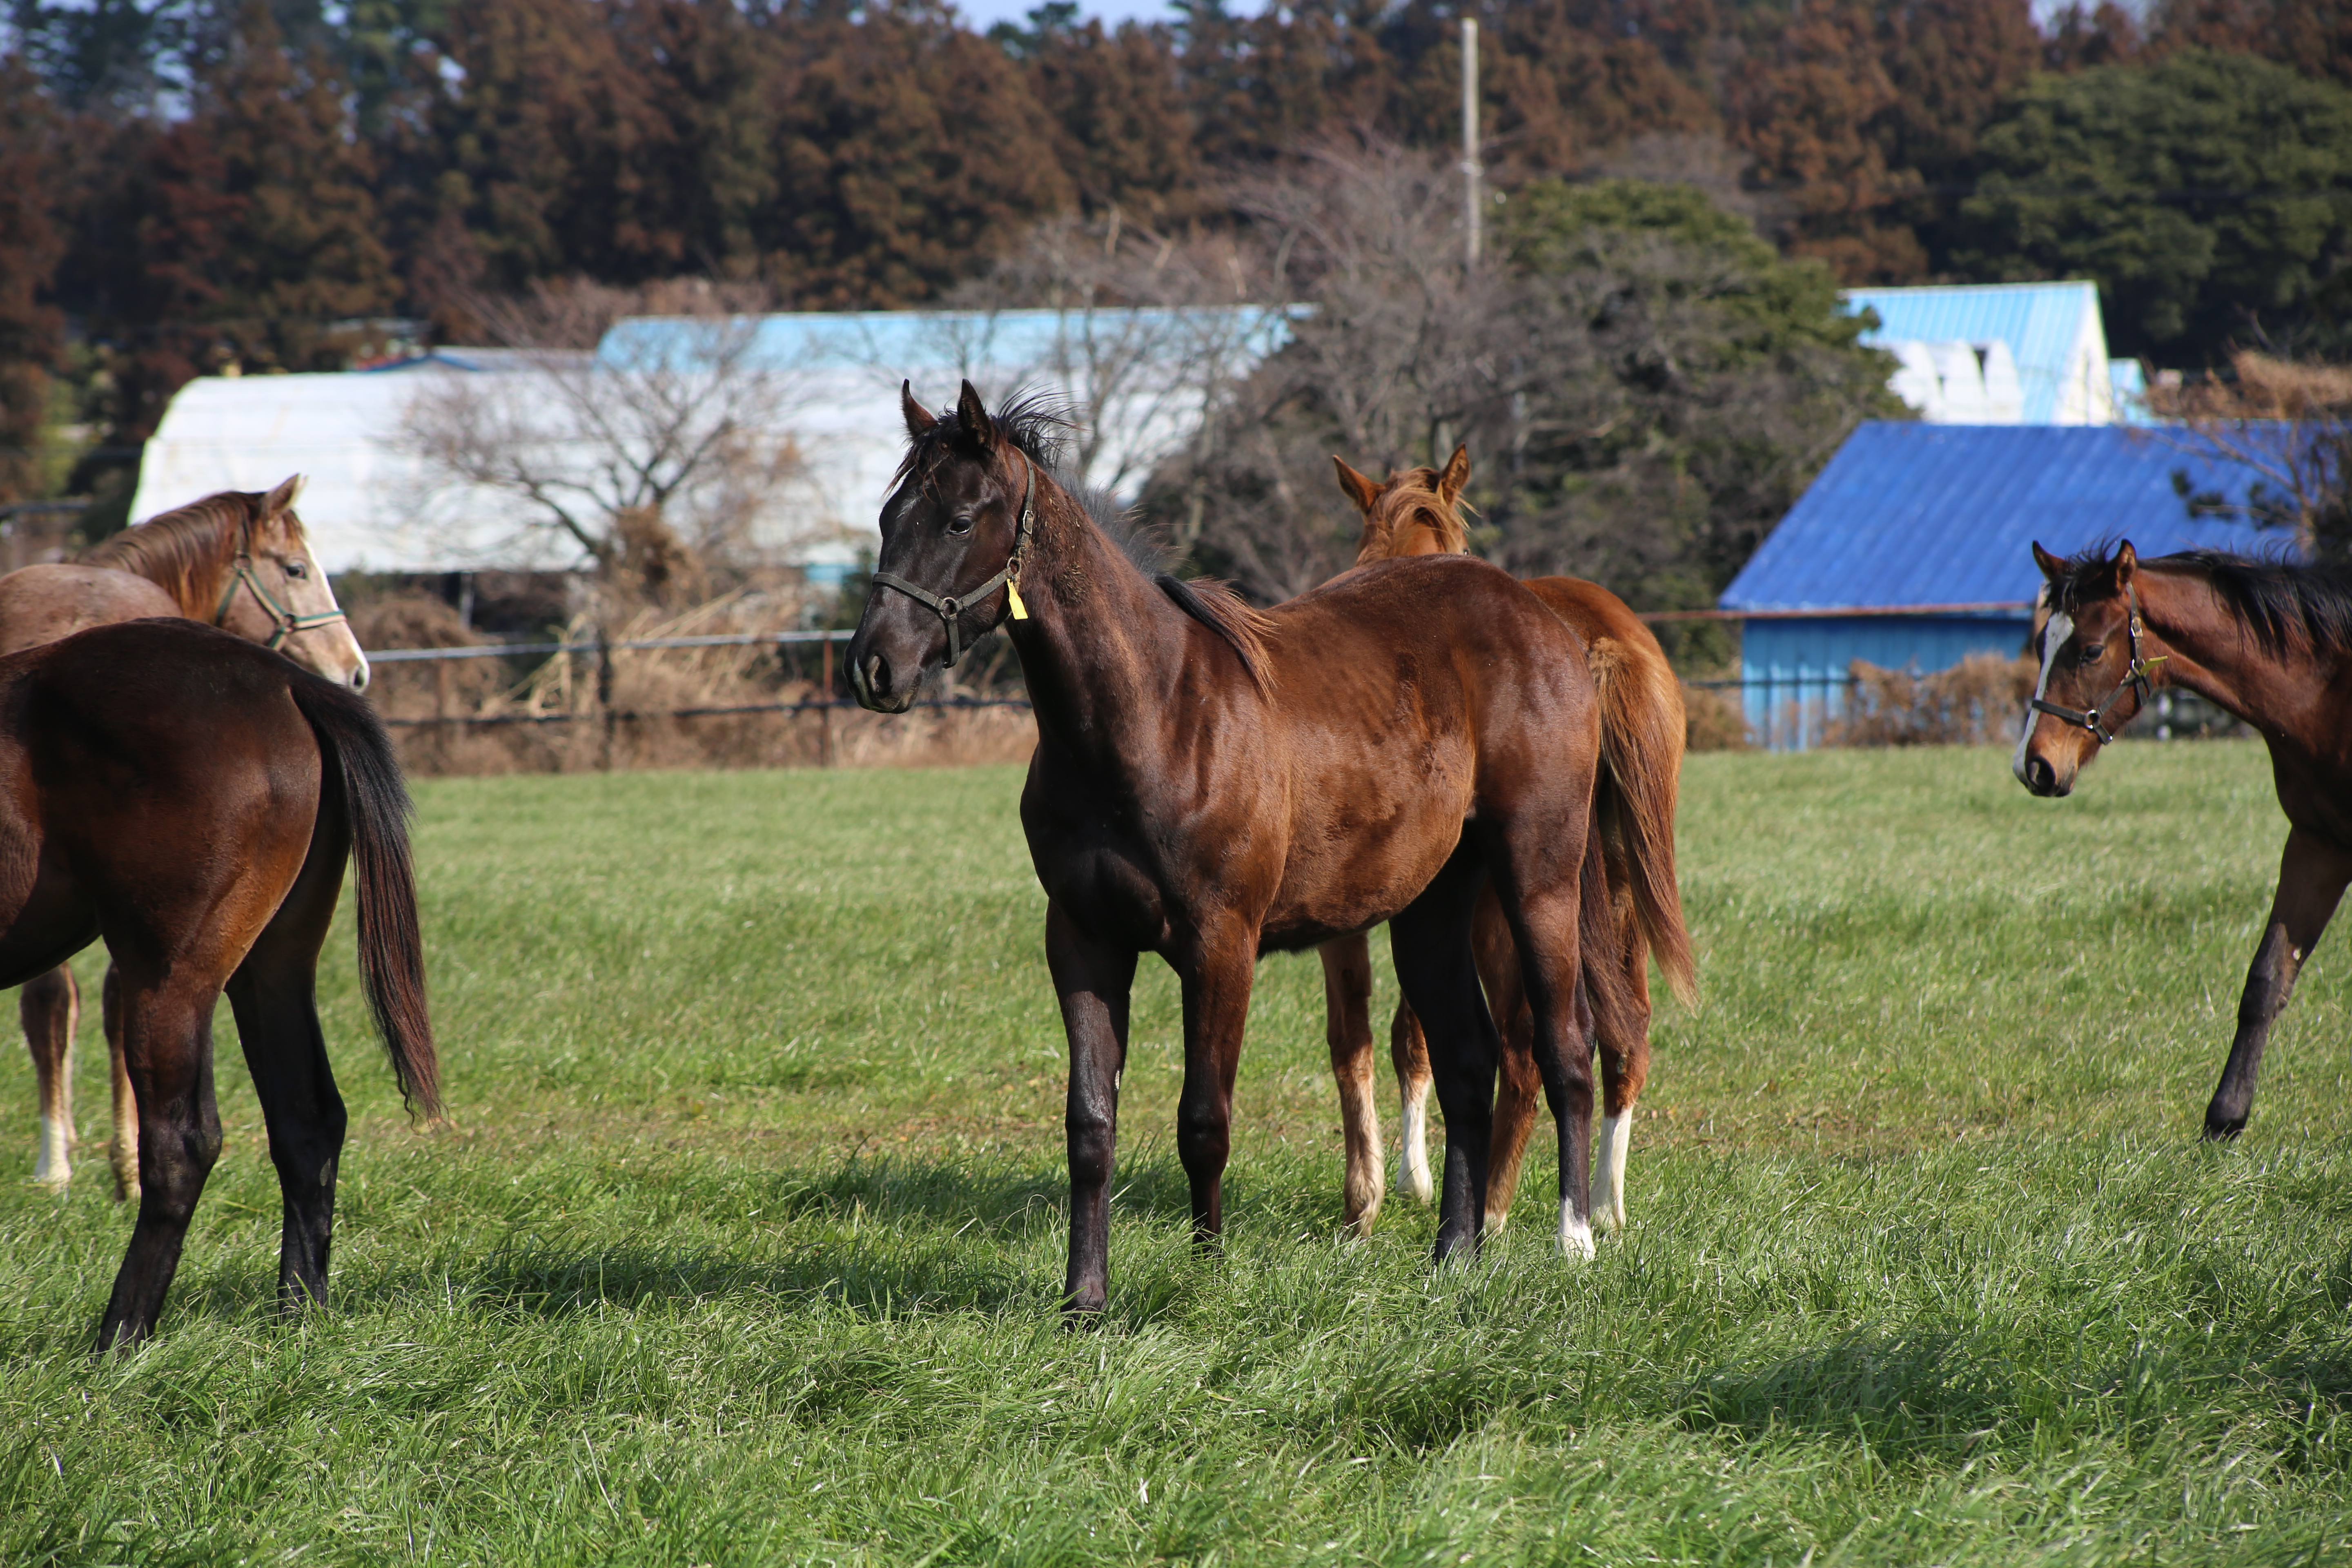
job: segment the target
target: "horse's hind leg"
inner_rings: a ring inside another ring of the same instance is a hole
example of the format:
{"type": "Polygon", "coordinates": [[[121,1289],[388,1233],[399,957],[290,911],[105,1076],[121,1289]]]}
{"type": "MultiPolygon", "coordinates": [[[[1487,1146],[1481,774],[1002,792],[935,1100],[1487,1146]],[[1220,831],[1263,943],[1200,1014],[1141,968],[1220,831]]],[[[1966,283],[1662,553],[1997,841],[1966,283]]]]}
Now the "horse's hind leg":
{"type": "Polygon", "coordinates": [[[265,1118],[272,1162],[280,1180],[283,1216],[278,1300],[287,1311],[327,1300],[336,1179],[348,1120],[326,1052],[314,999],[317,961],[331,925],[348,855],[348,841],[336,814],[321,811],[302,873],[226,985],[246,1058],[265,1118]]]}
{"type": "Polygon", "coordinates": [[[20,992],[20,1017],[36,1072],[39,1107],[39,1148],[32,1181],[61,1195],[68,1189],[71,1174],[70,1154],[77,1141],[72,1107],[73,1043],[79,1022],[79,990],[69,969],[61,964],[26,983],[20,992]]]}
{"type": "Polygon", "coordinates": [[[2204,1138],[2214,1141],[2235,1139],[2246,1124],[2268,1033],[2288,999],[2295,981],[2352,879],[2352,857],[2299,827],[2291,831],[2284,855],[2279,883],[2262,942],[2252,961],[2240,1004],[2238,1027],[2222,1077],[2205,1113],[2204,1138]]]}
{"type": "Polygon", "coordinates": [[[1532,1018],[1526,1005],[1516,947],[1491,886],[1478,897],[1474,921],[1474,945],[1484,994],[1500,1038],[1499,1068],[1490,1146],[1489,1169],[1484,1205],[1484,1226],[1488,1235],[1499,1232],[1507,1223],[1544,1086],[1532,1052],[1532,1018]]]}
{"type": "Polygon", "coordinates": [[[190,965],[174,972],[158,963],[153,973],[137,972],[124,977],[122,1019],[125,1059],[134,1084],[140,1117],[140,1204],[135,1229],[100,1329],[96,1348],[101,1352],[133,1345],[152,1333],[176,1268],[193,1211],[222,1144],[214,1093],[210,1026],[219,985],[190,965]]]}
{"type": "Polygon", "coordinates": [[[1327,1037],[1341,1110],[1346,1154],[1342,1215],[1358,1234],[1369,1234],[1383,1199],[1382,1160],[1373,1067],[1373,1046],[1369,1014],[1371,984],[1367,937],[1360,932],[1324,942],[1318,950],[1324,973],[1327,1010],[1327,1037]]]}
{"type": "MultiPolygon", "coordinates": [[[[1597,1227],[1622,1230],[1626,1223],[1625,1180],[1634,1109],[1648,1075],[1651,1056],[1650,1027],[1654,1014],[1648,981],[1648,952],[1628,909],[1617,910],[1612,903],[1611,927],[1617,936],[1619,962],[1626,978],[1622,1019],[1604,1016],[1592,1025],[1599,1049],[1602,1093],[1602,1115],[1592,1217],[1597,1227]]],[[[1599,921],[1588,919],[1586,926],[1603,930],[1599,921]]]]}
{"type": "Polygon", "coordinates": [[[109,1049],[111,1089],[113,1134],[110,1145],[110,1161],[115,1178],[115,1201],[137,1201],[140,1195],[139,1165],[139,1117],[137,1104],[123,1051],[121,984],[118,970],[110,961],[102,984],[101,1003],[102,1027],[109,1049]]]}
{"type": "Polygon", "coordinates": [[[1480,987],[1471,935],[1472,905],[1484,874],[1477,854],[1466,841],[1418,898],[1391,921],[1392,953],[1405,997],[1434,1041],[1430,1055],[1433,1083],[1447,1121],[1436,1255],[1440,1261],[1479,1245],[1486,1194],[1495,1077],[1500,1043],[1480,987]]]}
{"type": "Polygon", "coordinates": [[[1427,1156],[1427,1100],[1433,1080],[1425,1034],[1409,1002],[1401,1001],[1392,1019],[1391,1054],[1399,1086],[1401,1104],[1398,1185],[1419,1202],[1429,1203],[1435,1193],[1427,1156]]]}

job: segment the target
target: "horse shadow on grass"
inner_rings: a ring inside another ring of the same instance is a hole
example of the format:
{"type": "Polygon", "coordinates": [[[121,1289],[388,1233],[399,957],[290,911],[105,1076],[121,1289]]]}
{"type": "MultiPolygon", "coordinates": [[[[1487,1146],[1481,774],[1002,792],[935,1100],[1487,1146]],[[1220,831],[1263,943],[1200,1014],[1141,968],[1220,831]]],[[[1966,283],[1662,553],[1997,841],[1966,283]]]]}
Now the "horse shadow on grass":
{"type": "MultiPolygon", "coordinates": [[[[395,1308],[403,1300],[457,1301],[493,1318],[547,1319],[677,1302],[754,1299],[782,1303],[824,1299],[853,1310],[878,1314],[1051,1311],[1060,1300],[1059,1257],[1067,1228],[1067,1180],[1056,1168],[971,1168],[946,1162],[855,1155],[832,1165],[782,1170],[730,1194],[728,1209],[748,1195],[756,1216],[743,1220],[742,1245],[709,1242],[709,1220],[697,1219],[695,1243],[667,1246],[645,1227],[625,1227],[608,1243],[583,1245],[524,1226],[479,1252],[368,1272],[336,1271],[331,1308],[395,1308]]],[[[245,1321],[269,1315],[277,1303],[275,1267],[243,1262],[184,1274],[167,1311],[172,1318],[245,1321]]],[[[1142,1152],[1120,1170],[1114,1212],[1134,1230],[1139,1221],[1160,1238],[1190,1224],[1189,1186],[1174,1162],[1142,1152]]],[[[1123,1314],[1156,1316],[1157,1298],[1123,1314]]]]}
{"type": "Polygon", "coordinates": [[[2040,1425],[2076,1422],[2143,1439],[2180,1419],[2184,1391],[2222,1378],[2250,1389],[2250,1405],[2272,1405],[2293,1426],[2313,1405],[2352,1413],[2352,1360],[2304,1351],[2263,1353],[2249,1343],[2242,1355],[2183,1354],[2187,1347],[2152,1346],[2116,1359],[2080,1361],[2019,1357],[2006,1340],[1950,1330],[1915,1328],[1891,1331],[1864,1329],[1769,1360],[1717,1368],[1664,1391],[1666,1409],[1686,1427],[1761,1436],[1790,1429],[1861,1437],[1882,1456],[1954,1461],[1968,1458],[1988,1443],[2001,1447],[2040,1425]]]}

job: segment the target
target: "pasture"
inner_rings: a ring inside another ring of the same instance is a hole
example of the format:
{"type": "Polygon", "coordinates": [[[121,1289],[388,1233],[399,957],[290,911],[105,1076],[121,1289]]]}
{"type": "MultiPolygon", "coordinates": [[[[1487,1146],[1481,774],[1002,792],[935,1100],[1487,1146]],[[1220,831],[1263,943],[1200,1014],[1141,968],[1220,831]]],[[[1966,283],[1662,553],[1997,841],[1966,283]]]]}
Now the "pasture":
{"type": "Polygon", "coordinates": [[[1627,1233],[1579,1269],[1551,1251],[1549,1133],[1538,1134],[1515,1225],[1474,1267],[1431,1272],[1433,1212],[1392,1194],[1369,1243],[1339,1238],[1340,1150],[1312,955],[1262,963],[1240,1085],[1223,1260],[1194,1258],[1172,1134],[1179,1020],[1167,971],[1146,961],[1125,1088],[1109,1312],[1097,1329],[1063,1331],[1062,1037],[1041,954],[1042,905],[1016,824],[1019,769],[496,778],[422,783],[418,856],[452,1130],[411,1131],[359,1005],[346,907],[322,964],[327,1033],[352,1115],[329,1312],[275,1317],[278,1190],[226,1008],[216,1026],[227,1136],[155,1343],[104,1364],[85,1354],[129,1226],[106,1192],[103,1045],[84,1024],[77,1189],[60,1205],[31,1187],[31,1075],[12,1039],[0,1068],[0,1562],[1285,1563],[2283,1563],[2352,1557],[2352,1079],[2343,939],[2323,947],[2278,1030],[2246,1139],[2219,1151],[2196,1142],[2285,833],[2257,746],[2118,745],[2064,803],[2031,800],[1993,750],[1694,756],[1686,769],[1681,864],[1707,1005],[1696,1017],[1661,1000],[1656,1070],[1634,1136],[1627,1233]]]}

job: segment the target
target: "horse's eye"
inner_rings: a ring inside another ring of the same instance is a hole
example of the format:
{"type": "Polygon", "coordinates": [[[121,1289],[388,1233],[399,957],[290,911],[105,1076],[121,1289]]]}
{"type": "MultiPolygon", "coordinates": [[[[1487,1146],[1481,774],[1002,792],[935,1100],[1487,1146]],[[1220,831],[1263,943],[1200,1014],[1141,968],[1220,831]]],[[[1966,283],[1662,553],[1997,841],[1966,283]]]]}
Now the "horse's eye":
{"type": "Polygon", "coordinates": [[[970,532],[973,525],[973,520],[971,514],[961,513],[951,516],[948,524],[948,531],[953,535],[962,535],[970,532]]]}
{"type": "Polygon", "coordinates": [[[2081,654],[2081,662],[2086,666],[2096,662],[2104,656],[2104,643],[2092,643],[2084,646],[2081,654]]]}
{"type": "Polygon", "coordinates": [[[298,580],[305,579],[308,574],[307,563],[299,560],[289,560],[284,563],[283,569],[288,578],[298,580]]]}

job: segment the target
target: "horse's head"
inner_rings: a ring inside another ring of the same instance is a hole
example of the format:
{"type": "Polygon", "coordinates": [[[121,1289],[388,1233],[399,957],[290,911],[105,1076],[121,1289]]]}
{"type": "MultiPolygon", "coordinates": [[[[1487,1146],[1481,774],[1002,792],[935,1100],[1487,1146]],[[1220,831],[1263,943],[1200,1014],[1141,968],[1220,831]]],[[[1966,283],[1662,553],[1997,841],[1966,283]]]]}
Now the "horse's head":
{"type": "Polygon", "coordinates": [[[971,382],[965,381],[955,410],[935,416],[912,398],[910,386],[902,384],[902,411],[909,437],[909,451],[880,514],[881,544],[871,593],[848,650],[852,685],[862,706],[882,712],[905,712],[936,664],[953,665],[970,642],[1003,623],[1008,614],[1026,614],[1018,592],[1022,557],[1033,531],[1040,475],[1035,461],[1015,439],[1009,423],[991,416],[971,382]]]}
{"type": "Polygon", "coordinates": [[[265,495],[255,497],[253,510],[239,530],[234,563],[224,580],[215,623],[234,635],[262,643],[329,679],[355,689],[364,689],[370,676],[368,662],[340,607],[292,505],[303,481],[299,475],[290,477],[265,495]]]}
{"type": "Polygon", "coordinates": [[[2136,715],[2149,695],[2149,676],[2163,656],[2152,655],[2133,584],[2138,560],[2132,545],[2125,541],[2111,560],[2095,555],[2064,561],[2033,544],[2034,558],[2045,575],[2048,615],[2040,633],[2041,671],[2011,766],[2017,778],[2037,795],[2057,797],[2070,793],[2079,771],[2136,715]]]}
{"type": "Polygon", "coordinates": [[[1423,466],[1393,473],[1384,483],[1377,483],[1334,455],[1339,487],[1363,515],[1363,528],[1357,564],[1393,557],[1461,552],[1467,548],[1467,531],[1460,514],[1460,497],[1471,471],[1465,446],[1457,446],[1443,471],[1423,466]]]}

